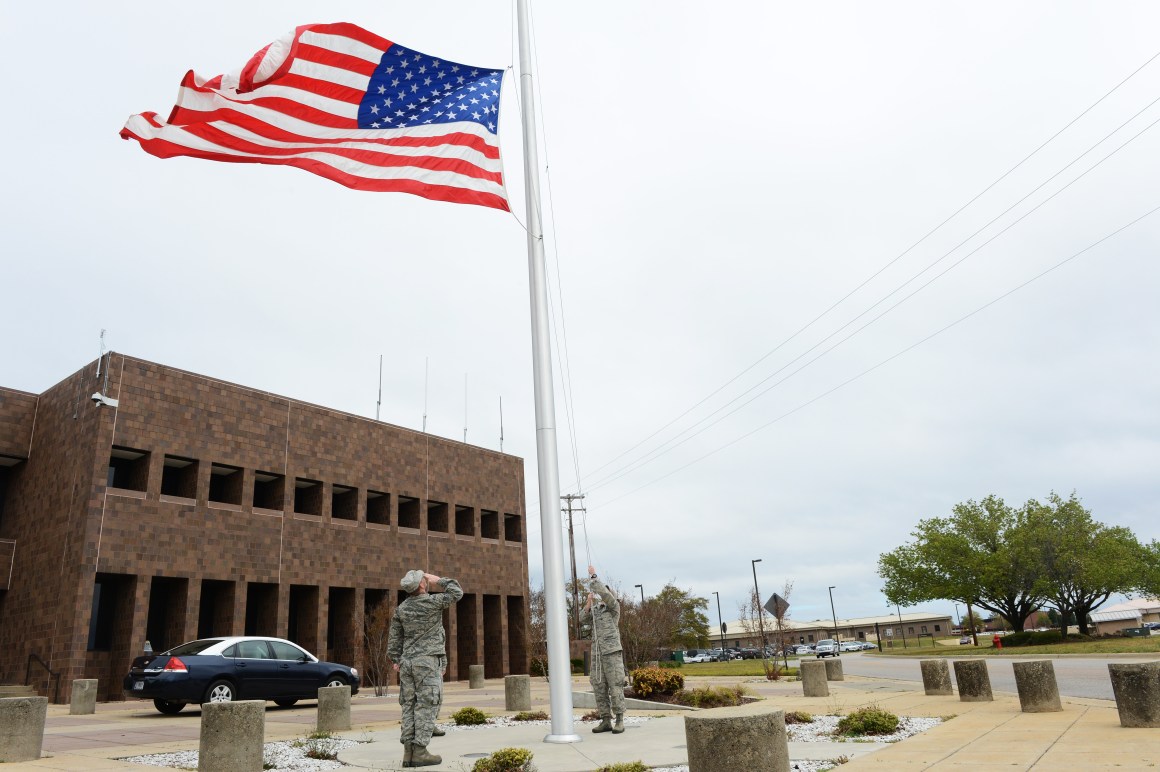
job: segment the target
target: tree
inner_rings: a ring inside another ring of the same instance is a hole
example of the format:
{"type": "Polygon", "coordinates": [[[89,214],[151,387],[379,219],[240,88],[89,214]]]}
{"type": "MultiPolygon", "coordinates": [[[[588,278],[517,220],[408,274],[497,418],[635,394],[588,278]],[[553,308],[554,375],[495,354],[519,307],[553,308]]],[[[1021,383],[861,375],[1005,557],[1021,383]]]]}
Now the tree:
{"type": "Polygon", "coordinates": [[[386,597],[364,616],[364,648],[366,677],[367,683],[373,685],[375,694],[380,697],[384,695],[390,679],[390,662],[387,652],[391,607],[388,601],[386,597]]]}
{"type": "MultiPolygon", "coordinates": [[[[1148,551],[1128,528],[1107,526],[1094,520],[1090,511],[1082,506],[1074,492],[1066,500],[1053,492],[1044,504],[1032,500],[1027,503],[1028,522],[1034,533],[1040,567],[1039,591],[1055,606],[1063,617],[1073,614],[1080,633],[1086,635],[1089,631],[1088,615],[1116,593],[1130,593],[1139,587],[1142,566],[1149,562],[1148,551]]],[[[1066,628],[1061,621],[1062,632],[1066,640],[1066,628]]]]}
{"type": "Polygon", "coordinates": [[[915,540],[879,557],[878,572],[885,581],[884,593],[890,603],[909,606],[933,600],[952,600],[974,605],[1005,617],[1016,631],[1021,631],[1028,616],[1044,604],[1039,580],[1037,554],[1025,521],[1025,512],[1012,509],[1000,497],[988,496],[980,502],[970,500],[955,506],[950,517],[921,520],[912,534],[915,540]]]}
{"type": "Polygon", "coordinates": [[[738,604],[739,620],[744,632],[758,640],[758,648],[764,647],[768,641],[768,636],[775,628],[773,621],[767,611],[763,607],[756,589],[747,591],[747,600],[738,604]],[[761,640],[764,632],[765,639],[761,640]]]}
{"type": "Polygon", "coordinates": [[[621,640],[627,663],[638,664],[657,659],[660,651],[669,648],[690,648],[707,646],[709,638],[708,618],[705,611],[708,607],[707,599],[696,597],[688,590],[680,590],[671,581],[656,595],[641,603],[630,597],[617,593],[621,606],[621,640]]]}
{"type": "Polygon", "coordinates": [[[548,675],[546,620],[546,601],[543,587],[529,589],[529,616],[526,637],[529,649],[529,663],[530,673],[534,675],[542,675],[546,680],[548,675]]]}

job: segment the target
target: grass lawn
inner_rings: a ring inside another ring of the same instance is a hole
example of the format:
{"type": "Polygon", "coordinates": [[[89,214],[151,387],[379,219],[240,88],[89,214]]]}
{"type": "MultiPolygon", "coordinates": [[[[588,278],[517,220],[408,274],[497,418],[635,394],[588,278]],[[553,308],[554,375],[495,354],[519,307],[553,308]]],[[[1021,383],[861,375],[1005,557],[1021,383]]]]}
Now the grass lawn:
{"type": "MultiPolygon", "coordinates": [[[[765,677],[762,659],[744,659],[725,662],[684,663],[678,670],[683,676],[765,677]]],[[[779,659],[778,663],[782,666],[782,675],[797,675],[796,659],[791,657],[789,671],[785,670],[783,660],[779,659]]]]}
{"type": "Polygon", "coordinates": [[[949,647],[944,645],[916,647],[912,643],[905,649],[900,645],[883,649],[880,655],[895,656],[1003,656],[1051,654],[1091,654],[1095,655],[1119,653],[1160,653],[1160,636],[1152,636],[1145,638],[1119,638],[1033,646],[993,648],[990,636],[979,635],[979,647],[971,645],[949,647]]]}

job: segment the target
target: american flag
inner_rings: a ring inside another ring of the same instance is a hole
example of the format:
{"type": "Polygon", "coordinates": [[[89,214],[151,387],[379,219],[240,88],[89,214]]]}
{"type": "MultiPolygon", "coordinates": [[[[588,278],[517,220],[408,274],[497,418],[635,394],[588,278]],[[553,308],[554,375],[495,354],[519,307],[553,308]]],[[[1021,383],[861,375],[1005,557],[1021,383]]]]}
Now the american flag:
{"type": "Polygon", "coordinates": [[[120,137],[137,140],[144,151],[161,158],[189,156],[218,161],[296,166],[357,190],[405,192],[431,199],[509,209],[503,181],[497,133],[499,104],[503,71],[459,64],[408,49],[348,23],[305,25],[256,53],[240,72],[204,80],[190,70],[182,81],[178,101],[166,122],[150,111],[130,117],[120,137]]]}

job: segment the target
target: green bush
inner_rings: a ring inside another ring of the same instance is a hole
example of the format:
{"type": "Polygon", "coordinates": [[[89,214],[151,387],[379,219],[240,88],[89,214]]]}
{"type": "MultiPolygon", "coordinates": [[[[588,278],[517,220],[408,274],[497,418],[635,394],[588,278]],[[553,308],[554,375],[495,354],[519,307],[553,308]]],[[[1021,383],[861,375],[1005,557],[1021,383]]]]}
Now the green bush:
{"type": "Polygon", "coordinates": [[[595,772],[649,772],[649,768],[639,760],[634,762],[612,764],[601,767],[595,772]]]}
{"type": "Polygon", "coordinates": [[[1063,640],[1059,630],[1048,630],[1046,631],[1027,631],[1010,633],[1000,638],[1004,647],[1017,647],[1056,644],[1063,640]]]}
{"type": "Polygon", "coordinates": [[[583,674],[584,670],[584,660],[581,658],[577,658],[573,659],[570,659],[571,674],[583,674]]]}
{"type": "Polygon", "coordinates": [[[632,671],[631,676],[632,689],[639,697],[646,697],[652,694],[661,694],[666,695],[673,694],[684,687],[684,679],[681,673],[674,670],[657,667],[644,667],[632,671]]]}
{"type": "Polygon", "coordinates": [[[739,685],[734,687],[722,686],[712,686],[680,691],[676,694],[676,699],[680,704],[698,708],[708,708],[740,705],[743,701],[743,697],[748,693],[745,687],[739,685]]]}
{"type": "Polygon", "coordinates": [[[837,727],[836,734],[851,736],[876,735],[890,734],[897,730],[899,722],[898,716],[877,706],[873,705],[858,709],[841,718],[837,727]]]}
{"type": "Polygon", "coordinates": [[[813,716],[810,714],[803,711],[786,711],[784,715],[784,721],[786,725],[795,724],[801,724],[813,722],[813,716]]]}
{"type": "Polygon", "coordinates": [[[472,768],[472,772],[533,772],[534,767],[531,763],[533,755],[530,750],[523,748],[502,748],[487,758],[477,760],[472,768]]]}
{"type": "Polygon", "coordinates": [[[550,717],[545,711],[522,711],[513,716],[513,721],[533,721],[548,720],[550,717]]]}
{"type": "Polygon", "coordinates": [[[487,723],[487,716],[480,710],[473,707],[465,707],[452,714],[451,718],[456,725],[461,726],[481,725],[487,723]]]}

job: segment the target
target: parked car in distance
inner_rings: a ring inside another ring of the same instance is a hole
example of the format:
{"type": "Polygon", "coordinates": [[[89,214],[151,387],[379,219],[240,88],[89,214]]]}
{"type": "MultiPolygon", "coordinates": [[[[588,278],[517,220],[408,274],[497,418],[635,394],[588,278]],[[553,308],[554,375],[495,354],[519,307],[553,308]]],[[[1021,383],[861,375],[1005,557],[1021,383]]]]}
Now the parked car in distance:
{"type": "Polygon", "coordinates": [[[123,681],[123,691],[127,697],[152,699],[157,710],[166,714],[177,714],[188,704],[242,700],[272,700],[281,707],[288,707],[303,699],[316,699],[318,688],[350,685],[352,695],[357,694],[360,681],[358,670],[345,665],[322,661],[292,642],[277,638],[249,636],[234,636],[202,639],[185,643],[161,653],[136,657],[123,681]]]}
{"type": "Polygon", "coordinates": [[[877,650],[878,646],[875,644],[867,641],[861,643],[861,650],[877,650]]]}
{"type": "Polygon", "coordinates": [[[812,649],[808,646],[804,645],[799,645],[795,648],[794,653],[799,656],[804,656],[813,653],[812,649]]]}
{"type": "Polygon", "coordinates": [[[713,657],[709,650],[703,649],[694,649],[690,650],[686,650],[684,656],[685,663],[700,663],[713,661],[713,657]]]}
{"type": "Polygon", "coordinates": [[[862,643],[855,641],[842,641],[839,648],[843,652],[862,651],[862,643]]]}
{"type": "Polygon", "coordinates": [[[761,658],[761,651],[756,648],[740,648],[740,659],[754,659],[761,658]]]}
{"type": "Polygon", "coordinates": [[[959,645],[968,645],[972,643],[972,638],[968,635],[962,635],[959,640],[959,645]]]}
{"type": "Polygon", "coordinates": [[[823,658],[827,656],[839,656],[839,652],[838,643],[832,639],[824,639],[817,642],[814,652],[817,658],[823,658]]]}

